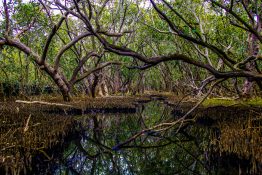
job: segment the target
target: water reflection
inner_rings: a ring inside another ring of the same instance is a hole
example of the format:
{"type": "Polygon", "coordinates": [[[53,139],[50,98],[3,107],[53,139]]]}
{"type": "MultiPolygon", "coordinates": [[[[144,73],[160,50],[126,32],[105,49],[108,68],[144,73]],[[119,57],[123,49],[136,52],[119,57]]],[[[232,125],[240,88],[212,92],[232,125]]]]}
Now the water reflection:
{"type": "MultiPolygon", "coordinates": [[[[32,121],[27,132],[22,132],[22,136],[16,137],[14,139],[19,148],[12,151],[8,154],[14,156],[22,151],[27,150],[19,159],[23,164],[27,160],[31,160],[17,171],[17,167],[9,167],[11,174],[27,174],[54,174],[58,175],[63,174],[125,174],[129,175],[138,174],[153,174],[162,174],[166,175],[171,174],[253,174],[259,173],[261,169],[261,125],[259,115],[250,114],[250,117],[234,119],[230,119],[226,118],[209,122],[208,117],[203,120],[193,124],[183,125],[180,130],[172,129],[162,132],[157,132],[151,131],[142,133],[140,137],[133,139],[129,139],[142,130],[153,126],[163,122],[175,120],[177,118],[171,114],[173,108],[163,103],[163,101],[152,101],[148,103],[139,105],[136,113],[128,114],[119,113],[109,114],[90,114],[78,116],[53,116],[51,115],[46,118],[42,115],[32,115],[32,121]],[[30,145],[25,145],[27,139],[30,145]],[[257,116],[256,121],[253,116],[257,116]],[[41,147],[40,151],[35,151],[41,147]],[[20,170],[24,168],[26,172],[20,170]],[[31,135],[28,137],[24,135],[31,135]]],[[[1,127],[1,139],[6,137],[9,129],[1,127]]],[[[6,158],[6,152],[2,148],[6,148],[7,143],[1,143],[1,156],[6,158]]],[[[20,129],[24,130],[27,117],[22,119],[20,129]]],[[[0,115],[2,122],[8,118],[0,115]]],[[[216,115],[224,111],[215,111],[216,115]]],[[[10,114],[11,119],[15,114],[10,114]]],[[[16,121],[17,115],[12,122],[16,121]]]]}
{"type": "Polygon", "coordinates": [[[145,106],[141,106],[137,114],[106,114],[88,115],[78,118],[77,129],[79,133],[79,137],[73,140],[64,150],[62,160],[56,165],[56,169],[52,172],[55,174],[198,174],[209,173],[209,167],[205,163],[205,154],[200,146],[205,138],[202,129],[194,127],[190,127],[184,128],[180,133],[170,130],[163,133],[149,132],[144,134],[133,141],[121,147],[117,147],[118,144],[127,140],[142,129],[147,128],[173,118],[171,114],[172,108],[158,102],[154,101],[145,106]]]}

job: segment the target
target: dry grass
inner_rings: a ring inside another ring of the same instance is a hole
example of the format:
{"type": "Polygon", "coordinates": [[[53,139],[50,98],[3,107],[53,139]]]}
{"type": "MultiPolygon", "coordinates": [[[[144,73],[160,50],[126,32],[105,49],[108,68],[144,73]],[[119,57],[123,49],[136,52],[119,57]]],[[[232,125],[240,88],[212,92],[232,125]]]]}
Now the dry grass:
{"type": "MultiPolygon", "coordinates": [[[[26,105],[20,105],[13,102],[9,103],[0,102],[0,168],[5,168],[8,170],[7,174],[17,174],[24,171],[26,166],[30,166],[32,158],[35,154],[43,153],[46,149],[50,148],[58,143],[57,141],[62,139],[64,137],[71,131],[72,119],[67,117],[56,115],[47,115],[44,113],[39,112],[36,108],[34,111],[30,110],[26,105]]],[[[45,152],[46,160],[51,159],[45,152]]]]}

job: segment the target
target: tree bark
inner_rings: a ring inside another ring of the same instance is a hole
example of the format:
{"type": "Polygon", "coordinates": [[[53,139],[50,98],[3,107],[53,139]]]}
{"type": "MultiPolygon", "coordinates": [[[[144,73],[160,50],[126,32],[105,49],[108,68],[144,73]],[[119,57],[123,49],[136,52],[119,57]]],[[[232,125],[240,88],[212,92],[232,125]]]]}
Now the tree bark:
{"type": "Polygon", "coordinates": [[[44,70],[54,81],[55,83],[58,87],[63,97],[64,101],[69,101],[71,100],[70,93],[69,93],[71,89],[71,85],[67,82],[62,74],[54,69],[47,64],[45,63],[39,67],[44,70]]]}

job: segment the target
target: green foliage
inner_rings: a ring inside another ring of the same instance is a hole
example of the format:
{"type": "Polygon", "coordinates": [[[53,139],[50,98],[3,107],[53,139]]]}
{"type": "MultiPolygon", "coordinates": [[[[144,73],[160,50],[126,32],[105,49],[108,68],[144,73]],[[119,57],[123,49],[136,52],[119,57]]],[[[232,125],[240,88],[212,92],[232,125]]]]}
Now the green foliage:
{"type": "MultiPolygon", "coordinates": [[[[175,34],[161,15],[160,16],[152,6],[146,7],[132,1],[112,1],[102,10],[98,19],[99,27],[102,31],[115,33],[123,31],[132,31],[132,33],[126,33],[122,36],[117,38],[104,35],[108,42],[120,46],[126,47],[138,52],[147,57],[172,54],[177,53],[186,55],[196,61],[200,61],[204,64],[211,63],[215,68],[220,58],[219,55],[201,46],[197,46],[175,34]],[[207,53],[209,61],[203,56],[207,53]]],[[[231,24],[233,22],[237,23],[235,18],[207,2],[200,0],[179,0],[170,2],[172,9],[162,3],[157,4],[158,7],[178,29],[180,29],[184,35],[198,39],[200,37],[209,44],[211,44],[224,51],[232,59],[239,62],[248,56],[248,32],[231,24]]],[[[10,9],[11,27],[15,28],[13,35],[27,27],[29,24],[34,23],[34,27],[31,28],[18,39],[41,56],[46,41],[49,34],[52,30],[52,26],[61,18],[61,14],[51,10],[50,20],[45,10],[37,1],[23,2],[25,1],[13,1],[8,4],[10,9]]],[[[24,82],[50,82],[49,76],[43,76],[38,68],[35,68],[30,57],[20,53],[15,49],[8,49],[4,47],[2,51],[1,65],[0,68],[1,82],[5,79],[15,80],[28,79],[24,82]]],[[[166,75],[164,68],[158,65],[142,73],[138,70],[130,70],[124,66],[137,65],[143,66],[143,63],[139,62],[128,56],[121,56],[110,53],[106,53],[99,62],[113,61],[118,60],[124,63],[120,71],[121,80],[124,81],[130,79],[132,84],[136,84],[136,82],[143,73],[144,78],[144,86],[158,90],[162,90],[164,87],[166,75]]],[[[86,31],[84,23],[75,17],[69,17],[67,20],[67,26],[64,22],[53,38],[47,53],[47,60],[48,64],[53,65],[57,53],[73,38],[86,31]]],[[[87,54],[90,51],[94,50],[100,53],[103,49],[102,45],[96,38],[92,41],[91,37],[86,37],[80,42],[76,43],[75,47],[67,50],[62,56],[60,64],[60,70],[66,78],[70,77],[80,58],[87,54]],[[81,55],[75,54],[78,49],[81,55]]],[[[170,82],[183,83],[187,85],[190,81],[195,83],[194,86],[199,86],[202,80],[209,76],[209,73],[205,70],[193,67],[178,61],[173,61],[167,63],[168,74],[171,75],[170,82]]],[[[241,5],[236,3],[233,9],[240,17],[248,23],[250,23],[248,16],[241,5]]],[[[94,66],[98,59],[92,58],[86,62],[85,67],[89,68],[94,66]]],[[[3,37],[5,21],[0,18],[0,37],[3,37]]],[[[95,30],[99,29],[94,18],[90,20],[95,30]]],[[[94,7],[98,13],[102,9],[102,5],[94,4],[94,7]]],[[[119,70],[107,69],[109,74],[119,70]]],[[[221,71],[231,70],[228,67],[222,67],[221,71]]],[[[93,17],[97,16],[94,12],[93,17]]],[[[261,67],[260,63],[257,64],[261,67]]]]}

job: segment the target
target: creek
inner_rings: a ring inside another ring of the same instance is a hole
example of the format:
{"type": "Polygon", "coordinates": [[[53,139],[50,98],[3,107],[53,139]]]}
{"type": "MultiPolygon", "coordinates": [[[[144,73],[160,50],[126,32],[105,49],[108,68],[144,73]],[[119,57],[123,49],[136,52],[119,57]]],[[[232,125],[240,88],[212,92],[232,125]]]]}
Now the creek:
{"type": "Polygon", "coordinates": [[[35,111],[31,112],[17,107],[10,112],[3,110],[0,114],[1,123],[0,134],[0,174],[52,174],[56,175],[69,174],[93,174],[148,175],[195,174],[262,174],[262,151],[261,114],[251,110],[238,111],[233,108],[219,108],[192,114],[198,115],[198,119],[194,122],[161,132],[155,131],[145,132],[135,139],[127,141],[142,130],[164,122],[177,120],[184,112],[182,108],[174,110],[174,107],[167,105],[164,100],[155,99],[145,103],[138,103],[136,111],[121,113],[117,111],[109,113],[92,111],[82,115],[60,114],[35,111]]]}

